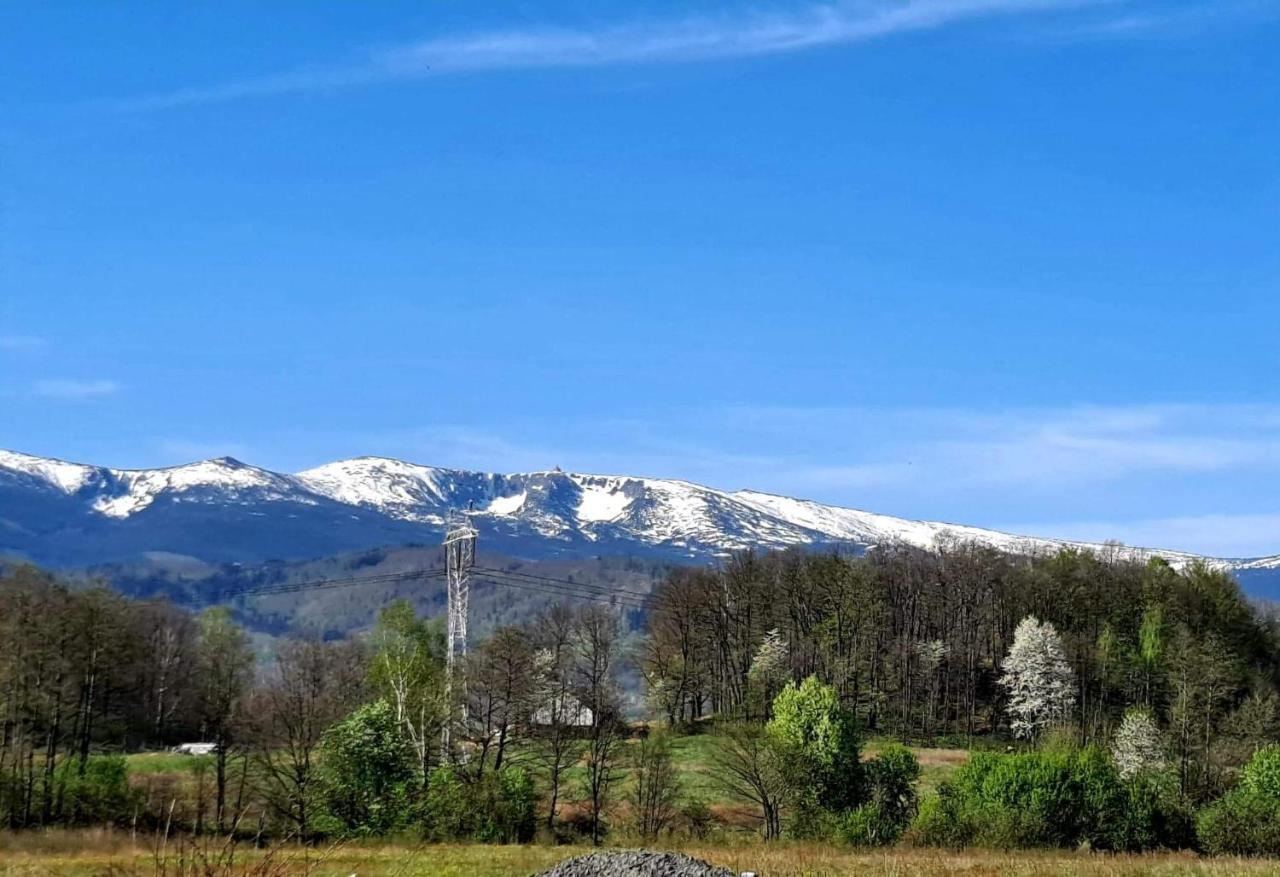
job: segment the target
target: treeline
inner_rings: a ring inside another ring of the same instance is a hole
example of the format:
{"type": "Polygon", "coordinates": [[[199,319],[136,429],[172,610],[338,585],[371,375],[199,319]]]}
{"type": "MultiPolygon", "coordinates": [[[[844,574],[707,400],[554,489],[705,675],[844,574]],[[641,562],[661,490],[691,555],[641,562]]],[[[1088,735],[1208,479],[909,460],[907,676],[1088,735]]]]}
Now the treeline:
{"type": "Polygon", "coordinates": [[[430,836],[515,841],[531,838],[539,806],[553,829],[565,795],[583,803],[572,831],[599,839],[619,769],[619,748],[626,735],[617,680],[621,657],[619,618],[609,607],[551,608],[521,625],[500,628],[473,649],[448,683],[441,623],[419,617],[403,600],[384,608],[371,632],[349,639],[282,638],[261,655],[225,608],[194,614],[162,602],[128,600],[106,589],[72,590],[31,567],[0,577],[0,825],[18,828],[65,824],[116,823],[156,829],[283,836],[299,839],[412,831],[430,836]],[[161,760],[158,771],[124,754],[195,742],[210,744],[208,757],[161,760]]]}
{"type": "Polygon", "coordinates": [[[739,555],[718,569],[675,570],[653,593],[640,635],[626,634],[619,611],[607,605],[554,606],[488,634],[448,676],[441,625],[397,601],[384,608],[370,629],[349,638],[292,637],[256,643],[224,608],[193,614],[163,602],[130,600],[103,589],[72,589],[29,567],[0,577],[0,823],[12,828],[99,823],[298,839],[407,833],[430,839],[524,841],[536,836],[597,841],[621,827],[647,839],[678,828],[694,837],[725,829],[706,800],[683,790],[679,759],[697,751],[701,784],[754,816],[764,836],[825,837],[863,845],[912,840],[945,845],[1090,845],[1122,850],[1197,845],[1209,850],[1280,852],[1280,833],[1232,847],[1243,826],[1280,824],[1280,786],[1271,781],[1280,733],[1280,638],[1272,621],[1250,606],[1231,577],[1197,564],[1184,569],[1068,550],[1049,556],[1015,556],[958,543],[930,553],[896,546],[861,556],[791,552],[739,555]],[[917,801],[918,766],[906,749],[876,743],[877,758],[862,758],[863,741],[882,737],[1016,752],[975,757],[936,795],[917,801]],[[213,745],[208,758],[167,759],[165,755],[124,756],[198,741],[213,745]],[[664,728],[707,733],[676,742],[664,728]],[[641,690],[624,691],[619,679],[641,678],[641,690]]]}
{"type": "Polygon", "coordinates": [[[719,569],[687,569],[672,574],[654,593],[642,665],[654,710],[675,725],[710,716],[760,722],[769,719],[769,704],[786,682],[814,676],[833,686],[864,730],[920,741],[1008,734],[1007,690],[999,684],[1002,663],[1020,621],[1030,615],[1052,623],[1061,636],[1075,689],[1069,720],[1079,743],[1106,743],[1130,706],[1149,708],[1170,734],[1184,790],[1198,800],[1216,794],[1230,771],[1252,752],[1253,741],[1276,738],[1280,647],[1275,625],[1252,608],[1230,575],[1198,564],[1177,571],[1160,559],[1134,563],[1119,548],[1106,557],[1070,549],[1046,556],[1016,556],[961,542],[930,553],[901,546],[875,550],[864,557],[796,552],[739,555],[719,569]]]}

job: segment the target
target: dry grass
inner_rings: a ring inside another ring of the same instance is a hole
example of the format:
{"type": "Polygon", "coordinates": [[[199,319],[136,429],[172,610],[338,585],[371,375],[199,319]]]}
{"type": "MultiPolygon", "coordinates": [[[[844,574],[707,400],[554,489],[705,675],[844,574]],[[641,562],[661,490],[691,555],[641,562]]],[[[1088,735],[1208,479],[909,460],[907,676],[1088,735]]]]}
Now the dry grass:
{"type": "MultiPolygon", "coordinates": [[[[756,842],[737,845],[686,846],[683,851],[739,872],[751,870],[765,877],[953,877],[1165,877],[1274,875],[1280,873],[1280,862],[1198,858],[1189,854],[1122,856],[1068,852],[1020,852],[900,850],[859,852],[828,845],[791,843],[765,846],[756,842]]],[[[560,860],[589,851],[582,847],[446,845],[420,846],[368,843],[321,851],[290,848],[265,853],[242,850],[231,863],[187,858],[184,873],[196,877],[415,877],[526,877],[560,860]]],[[[131,841],[128,834],[58,832],[46,834],[0,835],[0,877],[98,877],[162,877],[180,872],[171,850],[168,862],[158,862],[149,843],[131,841]]]]}

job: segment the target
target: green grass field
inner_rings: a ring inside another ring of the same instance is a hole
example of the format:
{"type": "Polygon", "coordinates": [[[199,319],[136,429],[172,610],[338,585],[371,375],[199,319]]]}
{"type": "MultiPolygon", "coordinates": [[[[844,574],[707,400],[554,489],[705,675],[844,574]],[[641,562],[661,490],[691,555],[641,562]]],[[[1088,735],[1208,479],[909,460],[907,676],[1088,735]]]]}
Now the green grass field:
{"type": "MultiPolygon", "coordinates": [[[[412,877],[526,877],[560,860],[589,852],[589,847],[534,844],[520,846],[426,845],[403,841],[349,842],[326,849],[289,846],[257,851],[245,845],[232,850],[216,839],[172,838],[162,851],[150,837],[121,830],[55,830],[0,834],[0,877],[100,877],[412,877]]],[[[876,875],[882,877],[937,877],[962,874],[971,877],[1140,877],[1161,877],[1280,874],[1280,862],[1200,858],[1190,853],[1126,856],[1067,851],[1010,852],[978,850],[951,852],[923,849],[856,850],[836,844],[786,842],[765,846],[753,832],[750,813],[728,799],[711,774],[716,742],[712,736],[694,735],[675,740],[683,785],[682,799],[709,804],[722,826],[708,840],[678,843],[676,848],[739,872],[752,870],[763,877],[836,877],[840,875],[876,875]]],[[[131,781],[140,788],[165,782],[192,787],[201,768],[209,767],[209,759],[170,753],[145,753],[128,756],[131,781]]],[[[952,748],[913,748],[922,768],[921,793],[928,794],[965,762],[969,752],[952,748]]],[[[864,747],[865,757],[873,757],[888,741],[872,739],[864,747]]],[[[622,833],[613,842],[630,843],[622,833]]]]}
{"type": "MultiPolygon", "coordinates": [[[[352,844],[326,849],[283,848],[267,852],[239,851],[229,860],[216,844],[204,854],[171,846],[161,858],[149,844],[131,841],[128,835],[103,832],[53,832],[15,836],[0,834],[0,874],[4,877],[99,877],[349,877],[526,877],[562,859],[588,852],[585,847],[523,846],[352,844]]],[[[751,870],[764,877],[841,877],[860,874],[869,877],[1051,877],[1222,877],[1278,874],[1280,869],[1275,862],[1228,859],[1200,859],[1191,854],[1123,856],[1070,852],[1020,852],[968,851],[955,853],[926,850],[853,851],[830,845],[789,843],[770,845],[747,843],[684,847],[684,852],[739,872],[751,870]]]]}

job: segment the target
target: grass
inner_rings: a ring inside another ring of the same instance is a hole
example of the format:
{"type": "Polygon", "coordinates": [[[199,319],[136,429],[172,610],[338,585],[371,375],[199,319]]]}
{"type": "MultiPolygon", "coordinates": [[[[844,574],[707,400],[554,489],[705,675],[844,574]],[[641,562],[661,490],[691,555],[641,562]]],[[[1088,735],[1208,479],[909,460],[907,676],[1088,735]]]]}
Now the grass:
{"type": "MultiPolygon", "coordinates": [[[[1275,861],[1228,859],[1202,859],[1190,854],[1123,856],[1057,851],[1025,852],[912,850],[856,851],[825,844],[790,843],[771,845],[745,843],[738,845],[690,846],[683,851],[739,873],[750,870],[764,877],[942,877],[949,874],[964,877],[1202,877],[1274,875],[1278,869],[1275,861]]],[[[589,852],[585,847],[367,844],[355,843],[330,850],[279,849],[271,853],[245,851],[231,865],[187,871],[206,877],[459,877],[525,877],[568,857],[589,852]]],[[[46,877],[51,874],[69,877],[153,877],[177,873],[173,860],[159,866],[148,843],[132,841],[127,834],[51,832],[16,836],[0,834],[0,877],[46,877]]]]}
{"type": "Polygon", "coordinates": [[[199,756],[172,752],[147,752],[128,755],[126,761],[129,774],[133,776],[153,774],[192,774],[202,763],[211,769],[214,757],[206,755],[199,756]]]}

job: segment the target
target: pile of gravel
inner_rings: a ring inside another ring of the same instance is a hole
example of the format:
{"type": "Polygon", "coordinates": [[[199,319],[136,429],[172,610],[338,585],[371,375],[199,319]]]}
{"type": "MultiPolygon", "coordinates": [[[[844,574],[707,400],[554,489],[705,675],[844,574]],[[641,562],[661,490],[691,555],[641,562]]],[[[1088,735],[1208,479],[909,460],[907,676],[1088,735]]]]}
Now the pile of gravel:
{"type": "Polygon", "coordinates": [[[720,868],[679,853],[642,851],[599,852],[567,860],[533,877],[738,877],[734,872],[720,868]]]}

